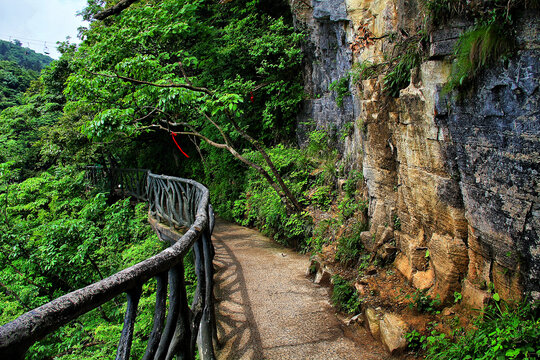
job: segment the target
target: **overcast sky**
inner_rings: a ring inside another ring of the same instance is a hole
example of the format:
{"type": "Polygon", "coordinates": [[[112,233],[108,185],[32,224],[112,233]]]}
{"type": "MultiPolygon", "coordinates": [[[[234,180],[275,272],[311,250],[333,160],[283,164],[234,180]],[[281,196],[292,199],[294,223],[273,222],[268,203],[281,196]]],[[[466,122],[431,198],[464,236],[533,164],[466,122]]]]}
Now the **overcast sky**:
{"type": "Polygon", "coordinates": [[[19,39],[25,47],[29,47],[37,52],[44,53],[45,45],[48,49],[51,57],[58,58],[60,54],[56,50],[56,42],[65,40],[67,36],[72,37],[70,41],[78,43],[77,34],[77,28],[85,25],[80,16],[76,16],[76,13],[82,10],[87,4],[87,0],[0,0],[0,39],[7,40],[19,39]]]}

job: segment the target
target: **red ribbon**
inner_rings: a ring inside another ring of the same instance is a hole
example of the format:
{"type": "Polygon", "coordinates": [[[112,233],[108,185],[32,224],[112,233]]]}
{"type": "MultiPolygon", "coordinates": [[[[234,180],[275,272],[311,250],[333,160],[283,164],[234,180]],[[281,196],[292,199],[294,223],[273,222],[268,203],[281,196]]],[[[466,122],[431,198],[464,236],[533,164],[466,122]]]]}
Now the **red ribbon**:
{"type": "Polygon", "coordinates": [[[182,150],[182,149],[179,145],[175,138],[177,134],[173,132],[171,132],[171,136],[174,142],[178,148],[182,153],[184,155],[188,158],[190,157],[182,150]]]}

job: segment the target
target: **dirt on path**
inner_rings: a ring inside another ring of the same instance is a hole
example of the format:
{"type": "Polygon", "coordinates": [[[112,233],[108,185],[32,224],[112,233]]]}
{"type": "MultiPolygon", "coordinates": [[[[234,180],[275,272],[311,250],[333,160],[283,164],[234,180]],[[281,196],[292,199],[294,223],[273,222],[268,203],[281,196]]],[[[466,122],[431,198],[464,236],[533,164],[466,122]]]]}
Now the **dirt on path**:
{"type": "Polygon", "coordinates": [[[213,237],[216,250],[215,265],[216,270],[215,283],[217,326],[220,345],[216,355],[221,360],[259,359],[345,360],[350,359],[361,360],[387,359],[391,358],[373,338],[362,329],[352,336],[343,322],[339,320],[329,302],[328,290],[311,282],[305,275],[309,260],[308,256],[298,254],[280,246],[256,231],[232,224],[218,219],[213,237]]]}

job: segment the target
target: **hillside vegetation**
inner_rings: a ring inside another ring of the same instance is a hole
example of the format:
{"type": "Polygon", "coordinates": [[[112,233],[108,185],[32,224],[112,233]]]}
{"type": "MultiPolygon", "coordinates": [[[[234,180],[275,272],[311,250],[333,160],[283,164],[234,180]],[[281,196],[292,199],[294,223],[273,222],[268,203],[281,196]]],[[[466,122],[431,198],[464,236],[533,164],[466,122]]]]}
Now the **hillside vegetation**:
{"type": "Polygon", "coordinates": [[[13,106],[22,104],[22,95],[29,87],[31,82],[37,79],[40,71],[52,61],[51,57],[36,53],[32,49],[24,48],[19,42],[15,43],[0,40],[0,110],[13,106]]]}
{"type": "MultiPolygon", "coordinates": [[[[366,227],[367,204],[357,185],[363,180],[362,172],[345,169],[335,145],[337,135],[320,129],[310,132],[307,146],[301,150],[296,144],[297,112],[304,97],[301,47],[306,35],[295,28],[287,1],[244,0],[226,1],[204,0],[139,0],[120,13],[90,24],[79,47],[63,43],[61,58],[49,64],[46,59],[15,44],[0,42],[0,211],[0,318],[3,324],[56,297],[106,277],[163,249],[147,223],[145,206],[115,197],[107,188],[91,187],[84,177],[84,166],[97,164],[107,167],[146,168],[153,172],[193,179],[209,187],[214,208],[218,216],[257,228],[280,243],[314,255],[333,242],[336,261],[344,265],[360,264],[362,273],[372,261],[361,245],[359,235],[366,227]]],[[[28,359],[111,359],[120,336],[125,305],[121,297],[68,325],[31,347],[28,359]]],[[[132,350],[135,358],[141,358],[152,322],[154,282],[144,286],[132,350]]],[[[337,281],[343,296],[334,296],[336,304],[346,311],[357,311],[360,305],[357,292],[343,279],[337,281]]],[[[83,15],[88,20],[117,1],[89,0],[83,15]]],[[[186,275],[191,287],[196,282],[188,253],[186,275]]],[[[433,348],[447,344],[444,338],[432,340],[433,348]]]]}
{"type": "Polygon", "coordinates": [[[23,46],[21,42],[17,40],[11,42],[3,40],[0,40],[0,61],[9,61],[14,62],[25,69],[39,72],[53,61],[51,57],[38,53],[33,50],[23,46]]]}

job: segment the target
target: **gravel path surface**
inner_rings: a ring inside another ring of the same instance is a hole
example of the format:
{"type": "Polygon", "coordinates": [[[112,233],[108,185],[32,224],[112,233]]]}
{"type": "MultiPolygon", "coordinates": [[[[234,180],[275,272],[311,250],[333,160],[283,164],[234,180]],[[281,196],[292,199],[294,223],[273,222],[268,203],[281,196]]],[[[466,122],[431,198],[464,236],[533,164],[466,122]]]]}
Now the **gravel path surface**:
{"type": "Polygon", "coordinates": [[[295,253],[276,244],[256,231],[228,223],[218,219],[213,237],[216,250],[215,264],[216,270],[215,280],[216,310],[220,348],[217,352],[218,359],[238,360],[243,359],[316,359],[327,360],[366,359],[391,359],[378,343],[362,329],[352,334],[337,317],[329,302],[328,290],[311,282],[305,275],[309,260],[307,256],[295,253]]]}

